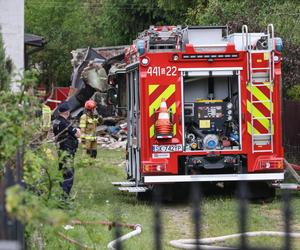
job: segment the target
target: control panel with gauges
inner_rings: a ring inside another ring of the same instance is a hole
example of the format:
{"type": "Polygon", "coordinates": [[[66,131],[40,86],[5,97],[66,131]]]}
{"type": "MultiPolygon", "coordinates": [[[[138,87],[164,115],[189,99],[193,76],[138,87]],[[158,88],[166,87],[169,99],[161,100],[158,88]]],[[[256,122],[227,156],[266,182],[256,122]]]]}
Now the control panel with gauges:
{"type": "MultiPolygon", "coordinates": [[[[192,150],[212,149],[221,149],[225,146],[232,146],[233,144],[230,139],[233,134],[238,134],[238,121],[234,121],[233,114],[233,105],[231,102],[227,102],[220,100],[204,100],[196,102],[190,103],[185,103],[184,107],[184,111],[186,139],[186,146],[192,150]]],[[[234,137],[237,139],[237,136],[234,137]]]]}

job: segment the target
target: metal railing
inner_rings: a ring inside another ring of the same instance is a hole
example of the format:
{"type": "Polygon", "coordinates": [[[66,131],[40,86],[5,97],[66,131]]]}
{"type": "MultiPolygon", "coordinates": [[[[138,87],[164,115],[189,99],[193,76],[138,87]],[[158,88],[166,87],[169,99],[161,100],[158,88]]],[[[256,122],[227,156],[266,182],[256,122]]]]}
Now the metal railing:
{"type": "MultiPolygon", "coordinates": [[[[202,212],[203,201],[202,186],[198,183],[192,183],[190,187],[190,206],[192,209],[191,217],[192,217],[194,232],[194,239],[180,240],[174,240],[170,242],[170,245],[177,249],[209,249],[216,250],[225,249],[248,250],[271,250],[274,249],[261,246],[255,247],[251,247],[247,238],[261,236],[268,236],[283,237],[283,245],[281,249],[288,250],[292,250],[292,237],[300,237],[300,233],[292,233],[291,229],[292,211],[291,207],[292,197],[290,190],[283,190],[282,195],[283,205],[282,209],[284,229],[284,232],[265,231],[251,232],[247,232],[248,226],[248,212],[249,208],[248,204],[249,198],[249,188],[247,182],[239,182],[237,185],[238,192],[236,194],[238,201],[238,215],[236,219],[239,223],[239,233],[232,235],[202,239],[202,232],[204,217],[205,216],[202,212]],[[233,247],[217,246],[215,245],[219,243],[220,245],[226,241],[234,238],[238,239],[238,245],[233,247]]],[[[153,235],[154,243],[151,249],[160,250],[164,249],[162,228],[163,226],[161,208],[163,204],[161,189],[158,188],[153,190],[152,201],[154,203],[153,214],[153,235]]],[[[114,236],[119,237],[122,233],[120,228],[116,228],[114,236]]],[[[123,247],[122,242],[118,242],[115,249],[121,250],[123,247]]]]}
{"type": "MultiPolygon", "coordinates": [[[[170,244],[181,244],[181,249],[227,249],[250,250],[270,250],[273,248],[255,247],[250,247],[247,238],[258,235],[253,232],[247,233],[248,223],[248,209],[249,211],[248,200],[249,188],[247,182],[239,182],[236,186],[238,203],[238,215],[236,219],[239,223],[239,234],[227,236],[229,240],[232,237],[238,238],[239,242],[237,246],[228,248],[213,246],[211,238],[203,239],[202,234],[203,223],[205,214],[202,213],[202,208],[204,203],[203,184],[197,183],[191,183],[189,192],[190,196],[190,206],[192,209],[191,217],[192,217],[194,232],[194,240],[189,242],[172,241],[170,244]]],[[[16,183],[23,184],[21,183],[23,155],[22,148],[18,148],[15,161],[17,166],[13,172],[10,168],[6,168],[5,176],[1,184],[0,195],[0,250],[17,250],[26,249],[24,237],[24,228],[22,224],[16,220],[8,217],[5,210],[5,198],[4,196],[6,188],[16,183]]],[[[157,250],[164,249],[162,227],[163,229],[162,211],[163,199],[162,188],[154,188],[151,199],[154,205],[153,210],[153,233],[154,245],[150,248],[157,250]]],[[[292,250],[292,237],[296,237],[291,231],[292,209],[291,207],[292,197],[289,190],[282,190],[283,209],[282,207],[284,230],[283,234],[276,232],[267,232],[269,236],[279,236],[284,238],[283,250],[292,250]]],[[[116,249],[120,250],[124,248],[122,241],[115,241],[112,249],[116,249]]],[[[121,227],[116,226],[113,231],[117,239],[122,235],[121,227]]],[[[118,210],[115,217],[117,222],[121,217],[118,210]]],[[[215,237],[215,244],[221,244],[219,240],[215,237]]]]}

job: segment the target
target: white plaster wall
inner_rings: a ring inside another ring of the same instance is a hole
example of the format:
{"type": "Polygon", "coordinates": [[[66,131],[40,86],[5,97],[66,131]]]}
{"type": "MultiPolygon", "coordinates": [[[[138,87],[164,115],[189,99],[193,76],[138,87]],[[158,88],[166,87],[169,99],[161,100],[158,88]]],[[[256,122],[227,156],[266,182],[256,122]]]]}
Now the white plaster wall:
{"type": "Polygon", "coordinates": [[[11,58],[15,66],[13,81],[11,88],[14,91],[18,91],[19,89],[18,79],[20,79],[20,74],[22,74],[24,67],[24,0],[0,0],[0,22],[1,30],[5,46],[6,54],[8,56],[11,58]]]}

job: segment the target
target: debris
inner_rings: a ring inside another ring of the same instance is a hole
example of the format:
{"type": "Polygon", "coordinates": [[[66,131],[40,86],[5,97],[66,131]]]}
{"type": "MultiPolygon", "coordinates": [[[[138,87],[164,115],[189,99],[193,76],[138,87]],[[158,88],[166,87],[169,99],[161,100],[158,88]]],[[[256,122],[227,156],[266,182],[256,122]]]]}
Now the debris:
{"type": "Polygon", "coordinates": [[[117,134],[117,133],[120,129],[120,127],[118,126],[109,126],[107,129],[107,131],[111,134],[117,134]]]}
{"type": "Polygon", "coordinates": [[[127,140],[127,123],[125,122],[123,117],[106,117],[108,118],[104,118],[106,124],[97,127],[97,142],[102,148],[115,149],[122,148],[126,148],[127,140]]]}
{"type": "Polygon", "coordinates": [[[70,225],[66,225],[64,226],[63,226],[65,230],[70,230],[74,229],[74,226],[70,225]]]}

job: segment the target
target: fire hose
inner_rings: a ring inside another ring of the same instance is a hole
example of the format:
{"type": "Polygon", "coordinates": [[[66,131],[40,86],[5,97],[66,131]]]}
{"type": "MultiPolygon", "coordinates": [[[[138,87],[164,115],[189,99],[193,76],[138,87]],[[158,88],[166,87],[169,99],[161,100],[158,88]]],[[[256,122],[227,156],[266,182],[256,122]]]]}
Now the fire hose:
{"type": "MultiPolygon", "coordinates": [[[[249,232],[227,235],[223,236],[206,238],[198,239],[184,239],[174,240],[170,241],[170,245],[175,248],[182,249],[197,249],[197,247],[201,246],[201,249],[214,249],[223,250],[236,249],[238,248],[219,246],[214,246],[210,245],[213,244],[226,241],[227,240],[235,238],[238,238],[242,236],[252,237],[267,236],[273,236],[282,237],[287,236],[295,238],[300,238],[300,233],[292,232],[288,234],[284,232],[270,231],[255,231],[253,232],[249,232]]],[[[291,173],[294,178],[299,184],[276,184],[272,186],[279,187],[285,189],[291,189],[300,190],[300,177],[296,171],[300,171],[300,166],[293,164],[288,163],[288,161],[284,159],[284,163],[287,171],[291,173]]]]}
{"type": "MultiPolygon", "coordinates": [[[[229,247],[210,245],[216,243],[223,242],[230,239],[238,238],[242,236],[253,237],[268,236],[272,236],[283,237],[287,235],[285,232],[269,231],[255,231],[253,232],[248,232],[228,235],[216,237],[205,238],[196,240],[197,239],[184,239],[174,240],[170,241],[170,245],[175,248],[180,249],[197,249],[197,247],[201,247],[201,249],[212,249],[225,250],[229,250],[238,249],[234,247],[229,247]]],[[[300,238],[300,233],[295,233],[293,232],[288,234],[289,237],[298,238],[300,238]]]]}
{"type": "MultiPolygon", "coordinates": [[[[115,249],[116,244],[129,239],[141,233],[142,231],[142,226],[138,224],[126,224],[113,222],[105,221],[85,221],[85,222],[77,220],[75,220],[70,223],[73,225],[104,225],[108,226],[109,230],[113,227],[123,227],[128,228],[134,230],[130,232],[108,243],[107,248],[113,250],[115,249]]],[[[62,238],[70,243],[79,247],[83,249],[89,250],[95,248],[83,244],[75,240],[70,238],[64,234],[58,231],[58,235],[62,238]]]]}

